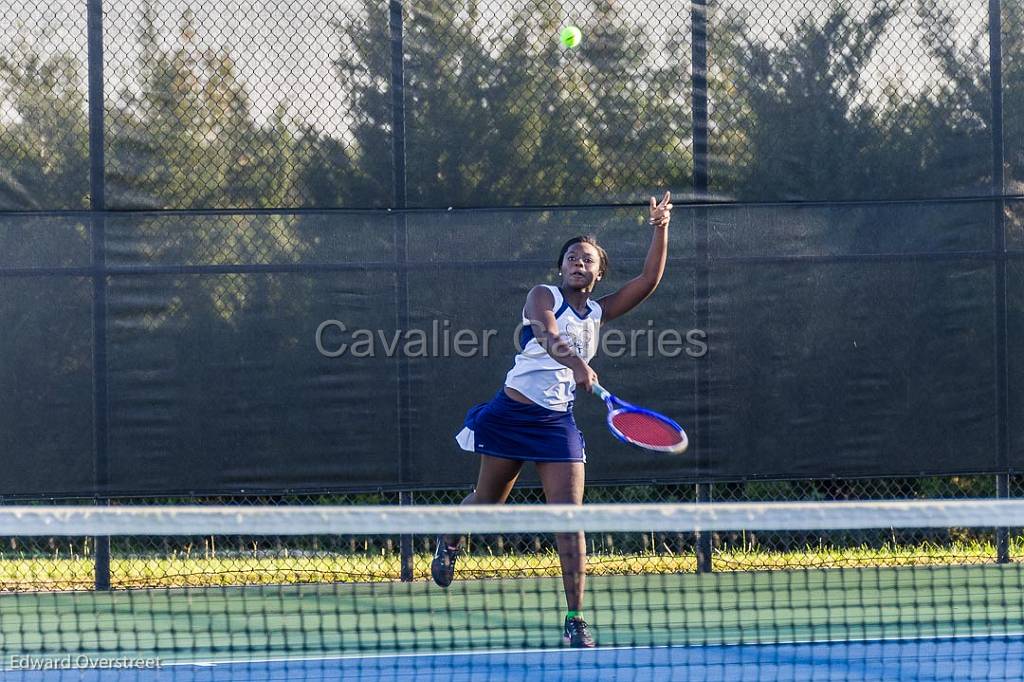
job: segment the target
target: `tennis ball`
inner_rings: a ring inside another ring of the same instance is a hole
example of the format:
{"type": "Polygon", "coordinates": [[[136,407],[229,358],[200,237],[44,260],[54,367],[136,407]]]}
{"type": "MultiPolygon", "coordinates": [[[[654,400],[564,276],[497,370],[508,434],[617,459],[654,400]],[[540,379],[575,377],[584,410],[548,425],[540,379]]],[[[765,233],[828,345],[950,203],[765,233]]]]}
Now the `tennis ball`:
{"type": "Polygon", "coordinates": [[[562,45],[568,48],[573,48],[579,45],[582,39],[582,34],[579,28],[575,26],[570,25],[563,28],[560,33],[560,41],[562,45]]]}

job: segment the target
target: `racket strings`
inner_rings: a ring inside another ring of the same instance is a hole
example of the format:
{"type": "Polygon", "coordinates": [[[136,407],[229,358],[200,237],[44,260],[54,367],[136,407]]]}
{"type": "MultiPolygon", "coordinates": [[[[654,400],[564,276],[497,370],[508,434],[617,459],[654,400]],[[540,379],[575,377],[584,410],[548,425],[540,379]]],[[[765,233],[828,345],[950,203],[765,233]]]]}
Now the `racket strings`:
{"type": "Polygon", "coordinates": [[[638,444],[656,447],[671,447],[682,443],[682,437],[679,431],[671,425],[653,415],[626,411],[613,416],[611,422],[615,429],[625,437],[638,444]]]}

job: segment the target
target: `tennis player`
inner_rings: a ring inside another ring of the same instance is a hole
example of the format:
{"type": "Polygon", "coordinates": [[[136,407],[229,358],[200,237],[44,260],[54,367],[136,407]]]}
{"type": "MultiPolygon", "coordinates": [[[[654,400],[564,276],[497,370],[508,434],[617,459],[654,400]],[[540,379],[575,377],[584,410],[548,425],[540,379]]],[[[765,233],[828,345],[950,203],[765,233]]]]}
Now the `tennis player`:
{"type": "MultiPolygon", "coordinates": [[[[489,402],[475,406],[466,414],[463,430],[455,437],[461,448],[481,455],[477,486],[461,504],[500,504],[506,501],[525,462],[534,461],[548,504],[583,504],[585,443],[572,414],[576,388],[590,392],[598,377],[589,364],[597,351],[600,323],[617,318],[634,308],[654,291],[663,276],[667,251],[667,233],[672,205],[667,191],[660,203],[651,197],[649,223],[654,231],[641,274],[615,292],[596,300],[590,297],[610,265],[605,250],[590,236],[577,236],[564,243],[557,260],[561,281],[559,286],[537,285],[529,291],[523,312],[523,326],[518,353],[502,387],[489,402]]],[[[582,614],[585,585],[586,555],[583,533],[556,534],[568,610],[564,622],[564,638],[571,647],[592,647],[596,645],[582,614]]],[[[440,536],[431,567],[432,577],[439,586],[446,587],[452,582],[462,539],[440,536]]]]}

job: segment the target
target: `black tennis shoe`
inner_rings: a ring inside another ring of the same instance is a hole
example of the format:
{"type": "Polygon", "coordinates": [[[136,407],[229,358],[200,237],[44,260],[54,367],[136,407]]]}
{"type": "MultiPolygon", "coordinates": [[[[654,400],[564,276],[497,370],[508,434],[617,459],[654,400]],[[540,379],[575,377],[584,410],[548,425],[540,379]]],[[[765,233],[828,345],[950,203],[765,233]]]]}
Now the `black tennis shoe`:
{"type": "Polygon", "coordinates": [[[588,624],[580,617],[578,616],[571,618],[566,618],[564,628],[564,638],[567,644],[573,648],[591,648],[596,647],[596,643],[590,633],[588,624]]]}
{"type": "Polygon", "coordinates": [[[434,581],[439,587],[448,587],[452,582],[454,578],[455,563],[459,552],[459,547],[450,547],[443,536],[438,536],[436,549],[431,564],[431,574],[434,581]]]}

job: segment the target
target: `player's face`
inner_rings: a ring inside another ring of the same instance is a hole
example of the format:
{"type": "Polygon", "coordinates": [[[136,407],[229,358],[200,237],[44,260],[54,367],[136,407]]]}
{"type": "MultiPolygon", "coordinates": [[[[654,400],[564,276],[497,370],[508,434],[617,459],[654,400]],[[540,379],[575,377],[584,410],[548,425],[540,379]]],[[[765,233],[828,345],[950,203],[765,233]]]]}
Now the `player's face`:
{"type": "Polygon", "coordinates": [[[577,243],[569,247],[562,260],[561,270],[563,287],[584,291],[590,291],[601,278],[599,274],[601,262],[599,253],[593,245],[585,243],[577,243]]]}

